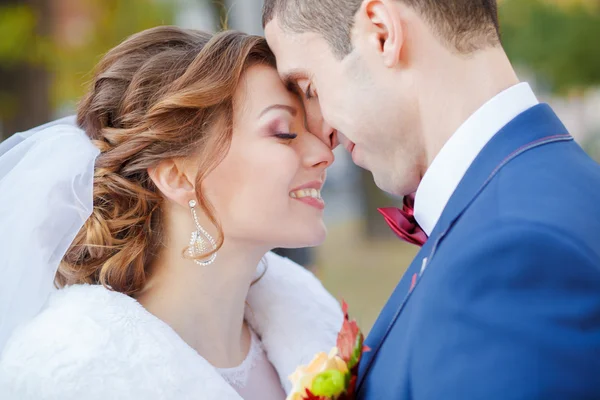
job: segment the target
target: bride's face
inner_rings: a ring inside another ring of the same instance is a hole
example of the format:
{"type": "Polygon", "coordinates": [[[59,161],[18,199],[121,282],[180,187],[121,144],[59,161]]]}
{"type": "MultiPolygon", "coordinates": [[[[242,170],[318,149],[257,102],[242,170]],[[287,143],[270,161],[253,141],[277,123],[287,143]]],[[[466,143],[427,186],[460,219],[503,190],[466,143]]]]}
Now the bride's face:
{"type": "Polygon", "coordinates": [[[281,81],[275,69],[264,65],[257,65],[249,68],[243,76],[234,98],[233,133],[230,149],[224,159],[203,181],[203,192],[214,207],[218,219],[221,223],[226,242],[234,240],[267,247],[297,247],[318,245],[324,240],[326,232],[322,217],[325,204],[320,197],[320,190],[325,180],[326,169],[333,161],[333,155],[329,147],[305,129],[305,116],[299,99],[288,91],[281,81]]]}

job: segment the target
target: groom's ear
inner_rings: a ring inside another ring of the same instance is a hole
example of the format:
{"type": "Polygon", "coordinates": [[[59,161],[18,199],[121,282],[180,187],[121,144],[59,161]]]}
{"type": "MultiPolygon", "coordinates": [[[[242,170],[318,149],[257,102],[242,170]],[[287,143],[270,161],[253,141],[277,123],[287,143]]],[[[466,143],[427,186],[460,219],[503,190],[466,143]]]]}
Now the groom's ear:
{"type": "Polygon", "coordinates": [[[394,0],[364,0],[355,17],[354,33],[356,40],[361,42],[360,46],[370,54],[380,57],[386,67],[390,68],[395,66],[400,62],[400,58],[404,42],[404,33],[398,7],[394,4],[394,0]]]}

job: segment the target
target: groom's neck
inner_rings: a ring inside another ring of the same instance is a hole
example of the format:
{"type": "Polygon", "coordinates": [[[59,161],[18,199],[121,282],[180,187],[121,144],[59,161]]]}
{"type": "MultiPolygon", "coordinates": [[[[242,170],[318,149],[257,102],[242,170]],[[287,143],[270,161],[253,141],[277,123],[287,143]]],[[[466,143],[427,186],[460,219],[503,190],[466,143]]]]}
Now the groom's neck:
{"type": "Polygon", "coordinates": [[[422,76],[426,81],[421,83],[420,87],[427,88],[419,93],[420,99],[421,120],[427,165],[429,166],[443,146],[459,127],[476,111],[489,100],[504,90],[518,83],[518,79],[503,49],[499,47],[494,48],[490,47],[467,56],[462,56],[450,53],[443,54],[435,63],[426,63],[428,70],[422,76]]]}

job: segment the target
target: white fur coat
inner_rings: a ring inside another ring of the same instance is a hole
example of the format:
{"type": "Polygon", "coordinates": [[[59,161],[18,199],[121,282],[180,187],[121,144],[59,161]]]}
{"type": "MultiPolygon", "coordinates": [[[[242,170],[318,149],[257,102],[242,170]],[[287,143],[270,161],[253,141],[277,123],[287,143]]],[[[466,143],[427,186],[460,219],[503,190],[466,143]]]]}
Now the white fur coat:
{"type": "MultiPolygon", "coordinates": [[[[122,294],[109,291],[101,286],[77,285],[56,292],[38,316],[15,332],[5,348],[0,361],[0,400],[115,400],[202,399],[239,400],[240,396],[230,387],[213,367],[188,345],[166,324],[148,312],[133,299],[122,294]]],[[[339,305],[312,274],[288,259],[268,253],[269,268],[263,279],[251,288],[247,300],[252,310],[247,315],[248,321],[261,339],[268,357],[278,373],[286,392],[291,388],[287,378],[299,365],[308,363],[318,351],[328,351],[333,347],[342,322],[342,315],[339,305]]]]}

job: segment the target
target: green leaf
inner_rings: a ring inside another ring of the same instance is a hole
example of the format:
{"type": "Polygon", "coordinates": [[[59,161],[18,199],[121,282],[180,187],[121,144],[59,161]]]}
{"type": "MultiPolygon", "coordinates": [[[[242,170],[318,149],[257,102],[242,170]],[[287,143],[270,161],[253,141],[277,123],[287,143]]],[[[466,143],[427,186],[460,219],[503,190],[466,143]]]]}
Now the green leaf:
{"type": "Polygon", "coordinates": [[[358,334],[360,335],[357,335],[355,345],[352,354],[348,363],[348,367],[351,371],[358,363],[362,355],[364,338],[362,334],[358,334]]]}

